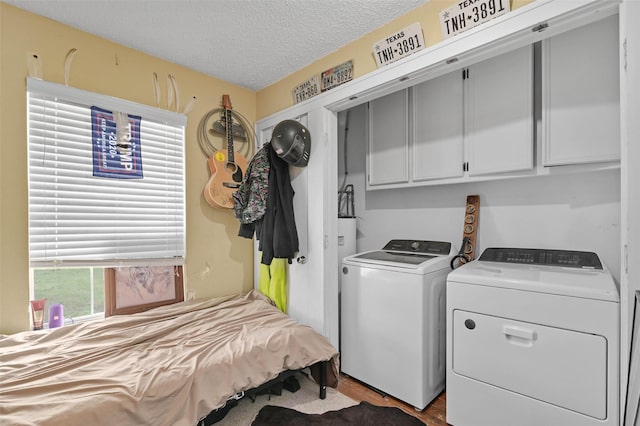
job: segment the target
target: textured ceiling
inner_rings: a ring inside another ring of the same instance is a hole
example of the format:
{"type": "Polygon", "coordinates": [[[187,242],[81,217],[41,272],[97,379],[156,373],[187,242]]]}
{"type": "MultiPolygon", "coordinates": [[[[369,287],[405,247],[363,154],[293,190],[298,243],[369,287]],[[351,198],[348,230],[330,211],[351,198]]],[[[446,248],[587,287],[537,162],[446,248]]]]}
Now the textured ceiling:
{"type": "Polygon", "coordinates": [[[271,84],[380,27],[386,23],[427,2],[427,0],[9,0],[1,0],[7,3],[124,45],[238,85],[257,91],[271,84]]]}

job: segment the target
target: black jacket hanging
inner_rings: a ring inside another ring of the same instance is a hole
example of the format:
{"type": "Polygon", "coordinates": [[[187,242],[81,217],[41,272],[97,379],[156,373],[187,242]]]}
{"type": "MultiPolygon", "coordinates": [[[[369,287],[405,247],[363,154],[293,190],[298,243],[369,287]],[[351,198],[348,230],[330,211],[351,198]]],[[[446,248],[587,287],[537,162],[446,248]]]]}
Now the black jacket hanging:
{"type": "Polygon", "coordinates": [[[293,202],[294,191],[290,180],[289,165],[274,153],[272,149],[268,149],[268,155],[270,162],[268,194],[266,211],[263,217],[260,229],[256,234],[259,241],[259,248],[262,252],[262,264],[270,265],[273,258],[286,258],[290,264],[298,251],[298,238],[294,215],[293,202]]]}

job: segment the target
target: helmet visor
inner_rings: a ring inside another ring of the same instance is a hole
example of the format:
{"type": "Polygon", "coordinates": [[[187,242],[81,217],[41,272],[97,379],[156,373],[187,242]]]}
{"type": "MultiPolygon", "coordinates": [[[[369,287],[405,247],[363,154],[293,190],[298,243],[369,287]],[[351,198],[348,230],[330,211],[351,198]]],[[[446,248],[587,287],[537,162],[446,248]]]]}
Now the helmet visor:
{"type": "Polygon", "coordinates": [[[298,134],[296,135],[294,140],[287,151],[281,157],[286,161],[291,164],[297,164],[304,155],[305,145],[303,141],[298,134]]]}

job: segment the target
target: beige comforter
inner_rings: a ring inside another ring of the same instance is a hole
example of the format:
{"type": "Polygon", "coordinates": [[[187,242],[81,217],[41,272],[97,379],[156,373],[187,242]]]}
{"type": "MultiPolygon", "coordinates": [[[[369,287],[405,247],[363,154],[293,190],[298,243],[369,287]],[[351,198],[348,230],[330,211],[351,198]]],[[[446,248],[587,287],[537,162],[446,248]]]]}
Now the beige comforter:
{"type": "Polygon", "coordinates": [[[332,360],[327,385],[337,385],[338,369],[337,352],[327,339],[309,327],[301,325],[283,314],[255,290],[246,295],[180,303],[155,309],[141,314],[111,317],[106,320],[35,332],[26,332],[8,336],[0,340],[0,425],[184,425],[193,426],[213,409],[223,406],[228,398],[237,392],[253,388],[273,378],[286,369],[299,369],[323,360],[332,360]]]}

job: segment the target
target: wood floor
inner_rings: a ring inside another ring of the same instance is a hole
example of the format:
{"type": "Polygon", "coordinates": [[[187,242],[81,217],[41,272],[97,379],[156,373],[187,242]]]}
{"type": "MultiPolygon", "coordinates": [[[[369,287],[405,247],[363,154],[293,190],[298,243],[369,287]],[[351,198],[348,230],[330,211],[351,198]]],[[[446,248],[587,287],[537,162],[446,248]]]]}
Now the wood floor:
{"type": "Polygon", "coordinates": [[[365,401],[378,406],[388,406],[400,408],[405,412],[419,419],[429,426],[447,426],[445,418],[446,396],[444,391],[435,399],[422,411],[418,411],[412,406],[396,399],[390,396],[384,396],[368,387],[360,382],[345,375],[341,374],[339,384],[337,390],[341,393],[357,401],[365,401]]]}

